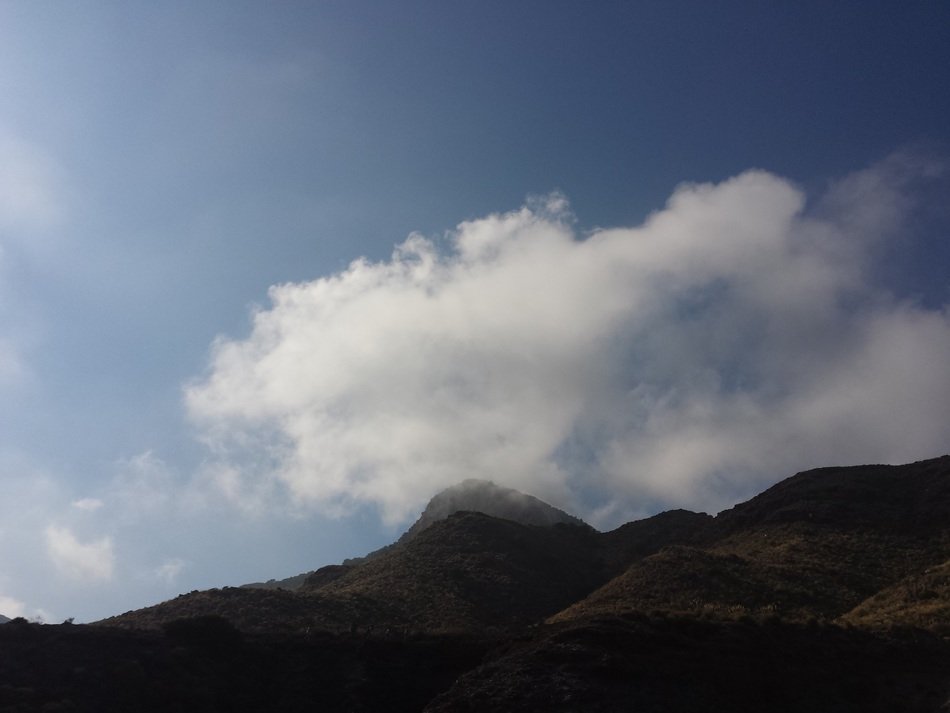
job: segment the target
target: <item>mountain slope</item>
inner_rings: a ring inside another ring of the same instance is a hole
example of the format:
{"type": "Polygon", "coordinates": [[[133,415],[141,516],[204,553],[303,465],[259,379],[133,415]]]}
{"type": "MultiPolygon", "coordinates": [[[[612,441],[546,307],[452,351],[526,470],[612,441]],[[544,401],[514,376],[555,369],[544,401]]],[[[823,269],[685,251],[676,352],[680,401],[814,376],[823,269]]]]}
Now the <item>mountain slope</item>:
{"type": "Polygon", "coordinates": [[[582,597],[603,581],[603,571],[595,532],[586,526],[562,525],[551,527],[530,526],[473,512],[458,512],[443,520],[437,521],[402,546],[369,561],[317,589],[320,596],[394,602],[402,620],[392,623],[424,630],[466,630],[495,627],[515,627],[529,625],[582,597]]]}
{"type": "Polygon", "coordinates": [[[808,620],[825,604],[796,570],[772,565],[765,565],[733,555],[724,555],[690,547],[675,546],[666,548],[633,564],[624,572],[582,600],[554,616],[549,621],[558,622],[597,617],[660,612],[685,616],[701,616],[705,618],[734,619],[750,616],[780,616],[789,620],[808,620]]]}
{"type": "Polygon", "coordinates": [[[194,592],[160,604],[99,622],[129,628],[156,628],[177,618],[212,615],[224,617],[243,631],[301,631],[312,629],[335,631],[467,631],[502,630],[527,626],[556,612],[593,590],[605,580],[595,532],[586,526],[560,525],[553,527],[528,526],[478,513],[460,512],[434,524],[407,543],[355,567],[340,568],[324,579],[314,578],[298,591],[231,588],[194,592]]]}
{"type": "Polygon", "coordinates": [[[899,626],[926,629],[946,637],[950,636],[950,560],[909,576],[875,594],[841,617],[842,622],[849,625],[875,629],[899,626]]]}
{"type": "MultiPolygon", "coordinates": [[[[729,618],[744,616],[778,616],[792,621],[829,620],[842,616],[878,592],[950,559],[950,458],[945,457],[904,466],[872,466],[822,469],[799,474],[706,522],[692,532],[692,548],[672,548],[633,563],[625,572],[551,619],[557,621],[651,611],[729,618]]],[[[855,614],[851,621],[868,620],[855,614]]]]}

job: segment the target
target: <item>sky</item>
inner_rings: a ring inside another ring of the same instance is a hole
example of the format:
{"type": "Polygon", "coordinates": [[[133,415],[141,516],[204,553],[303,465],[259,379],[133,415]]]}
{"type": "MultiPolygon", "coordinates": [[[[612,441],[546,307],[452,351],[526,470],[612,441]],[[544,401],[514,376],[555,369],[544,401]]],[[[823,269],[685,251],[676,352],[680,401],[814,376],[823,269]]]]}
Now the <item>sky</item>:
{"type": "Polygon", "coordinates": [[[715,513],[802,469],[828,465],[910,462],[950,452],[950,5],[942,2],[535,2],[129,2],[0,0],[0,613],[50,621],[91,621],[199,589],[284,577],[364,553],[396,539],[436,491],[467,478],[485,478],[541,497],[605,529],[676,506],[715,513]]]}

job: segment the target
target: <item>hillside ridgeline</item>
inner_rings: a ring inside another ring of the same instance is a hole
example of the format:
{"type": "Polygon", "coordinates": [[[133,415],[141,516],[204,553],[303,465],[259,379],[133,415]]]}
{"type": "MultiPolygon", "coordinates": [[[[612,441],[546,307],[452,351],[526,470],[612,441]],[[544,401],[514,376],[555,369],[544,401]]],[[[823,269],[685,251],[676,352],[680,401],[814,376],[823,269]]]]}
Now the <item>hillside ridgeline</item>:
{"type": "MultiPolygon", "coordinates": [[[[244,637],[328,637],[345,649],[350,638],[400,641],[450,636],[482,651],[482,663],[446,672],[455,682],[429,698],[427,711],[584,711],[645,710],[689,711],[704,707],[734,710],[950,711],[950,456],[907,465],[828,468],[798,474],[716,517],[677,509],[602,533],[528,496],[511,499],[542,515],[526,522],[477,511],[456,492],[434,498],[425,515],[395,544],[361,560],[325,567],[306,576],[296,589],[227,588],[193,593],[100,623],[129,630],[162,630],[209,616],[244,637]]],[[[498,486],[479,486],[474,491],[489,492],[498,486]]],[[[412,644],[401,655],[412,656],[412,644]]]]}

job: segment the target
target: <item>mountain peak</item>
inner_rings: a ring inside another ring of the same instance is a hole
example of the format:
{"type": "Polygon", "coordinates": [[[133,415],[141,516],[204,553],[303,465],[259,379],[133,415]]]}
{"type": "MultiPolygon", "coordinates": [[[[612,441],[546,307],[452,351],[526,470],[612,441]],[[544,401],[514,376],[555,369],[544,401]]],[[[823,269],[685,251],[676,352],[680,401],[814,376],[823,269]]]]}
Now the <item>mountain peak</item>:
{"type": "Polygon", "coordinates": [[[514,489],[498,485],[491,480],[467,479],[434,495],[419,518],[399,540],[404,541],[411,539],[435,522],[442,520],[457,512],[464,511],[480,512],[490,516],[517,522],[521,524],[539,526],[552,526],[560,523],[587,526],[583,521],[537,498],[514,489]]]}

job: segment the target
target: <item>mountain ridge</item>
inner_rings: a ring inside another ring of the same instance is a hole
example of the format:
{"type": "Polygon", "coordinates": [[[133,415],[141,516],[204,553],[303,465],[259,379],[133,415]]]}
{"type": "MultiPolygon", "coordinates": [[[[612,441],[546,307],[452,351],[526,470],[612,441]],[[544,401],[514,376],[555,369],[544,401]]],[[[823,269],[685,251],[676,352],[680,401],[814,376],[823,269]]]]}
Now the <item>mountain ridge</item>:
{"type": "Polygon", "coordinates": [[[322,635],[344,647],[349,640],[412,642],[418,637],[463,636],[485,653],[480,664],[456,669],[455,678],[424,707],[430,713],[511,711],[619,711],[635,704],[644,710],[693,711],[705,705],[739,711],[811,711],[827,702],[836,710],[947,712],[950,701],[950,456],[903,465],[825,468],[796,474],[716,516],[675,509],[604,532],[569,521],[550,525],[526,524],[464,509],[447,515],[367,559],[318,569],[296,591],[231,588],[192,593],[99,623],[129,630],[166,630],[210,617],[246,637],[322,635]]]}
{"type": "Polygon", "coordinates": [[[352,564],[329,565],[307,575],[295,590],[257,597],[219,590],[183,595],[175,600],[105,620],[109,624],[156,626],[176,617],[206,614],[223,615],[245,630],[318,626],[334,632],[359,627],[429,631],[504,630],[546,620],[556,622],[645,611],[723,618],[780,616],[791,621],[834,621],[885,590],[950,560],[950,456],[899,466],[863,466],[819,469],[796,474],[714,517],[682,510],[669,511],[602,533],[542,501],[486,481],[468,481],[436,495],[413,526],[391,546],[352,564]],[[494,511],[552,524],[528,524],[458,509],[467,505],[502,502],[494,511]]]}

